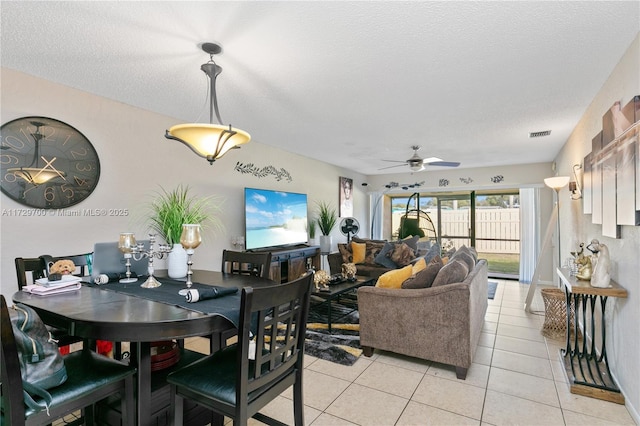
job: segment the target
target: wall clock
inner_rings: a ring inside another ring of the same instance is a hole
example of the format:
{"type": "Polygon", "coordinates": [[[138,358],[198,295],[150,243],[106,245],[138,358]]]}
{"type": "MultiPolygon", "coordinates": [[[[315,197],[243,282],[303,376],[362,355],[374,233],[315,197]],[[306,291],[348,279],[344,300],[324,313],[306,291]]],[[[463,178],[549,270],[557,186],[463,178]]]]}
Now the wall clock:
{"type": "Polygon", "coordinates": [[[100,176],[100,164],[97,152],[88,139],[79,131],[68,124],[52,118],[34,116],[20,118],[3,124],[0,130],[0,177],[1,191],[14,200],[26,206],[43,209],[60,209],[75,205],[88,197],[96,187],[100,176]]]}

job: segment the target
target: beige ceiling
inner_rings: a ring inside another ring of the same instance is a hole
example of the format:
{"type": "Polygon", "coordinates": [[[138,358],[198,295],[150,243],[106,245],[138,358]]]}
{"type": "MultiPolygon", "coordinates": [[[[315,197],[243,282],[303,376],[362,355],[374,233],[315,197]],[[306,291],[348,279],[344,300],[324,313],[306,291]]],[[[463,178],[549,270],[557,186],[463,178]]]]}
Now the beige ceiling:
{"type": "MultiPolygon", "coordinates": [[[[211,40],[222,44],[225,52],[215,60],[224,70],[218,80],[219,103],[223,120],[251,133],[253,140],[368,174],[409,171],[407,167],[378,170],[391,164],[382,159],[407,160],[412,154],[411,145],[421,145],[420,155],[461,162],[463,168],[552,161],[595,95],[640,29],[639,1],[439,2],[344,1],[270,2],[187,2],[1,1],[1,65],[148,110],[175,117],[176,122],[207,121],[205,76],[198,68],[210,58],[198,46],[211,40]],[[549,138],[529,139],[528,132],[551,130],[549,138]]],[[[140,143],[164,140],[163,131],[140,143]]]]}

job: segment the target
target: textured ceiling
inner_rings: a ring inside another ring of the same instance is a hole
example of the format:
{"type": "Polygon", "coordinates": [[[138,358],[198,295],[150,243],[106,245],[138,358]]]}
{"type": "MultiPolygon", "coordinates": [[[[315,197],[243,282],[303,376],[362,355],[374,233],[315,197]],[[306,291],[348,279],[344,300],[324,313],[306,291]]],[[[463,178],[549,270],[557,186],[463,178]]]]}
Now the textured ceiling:
{"type": "Polygon", "coordinates": [[[209,57],[198,46],[211,40],[222,44],[225,52],[215,60],[224,70],[218,80],[219,103],[223,120],[249,132],[255,141],[367,174],[410,172],[407,167],[378,170],[391,164],[382,159],[407,160],[413,153],[410,145],[421,145],[420,155],[461,162],[461,168],[551,161],[640,29],[639,1],[509,2],[318,2],[187,2],[1,1],[1,65],[6,67],[175,118],[177,122],[208,121],[206,106],[206,78],[199,68],[209,57]],[[547,138],[529,139],[528,132],[552,130],[547,138]]]}

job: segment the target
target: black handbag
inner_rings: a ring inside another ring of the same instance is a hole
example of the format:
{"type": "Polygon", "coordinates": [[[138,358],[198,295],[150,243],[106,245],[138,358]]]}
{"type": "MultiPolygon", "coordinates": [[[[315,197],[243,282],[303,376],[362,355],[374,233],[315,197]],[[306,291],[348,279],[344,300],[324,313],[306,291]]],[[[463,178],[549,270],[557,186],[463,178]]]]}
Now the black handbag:
{"type": "Polygon", "coordinates": [[[63,384],[67,379],[67,374],[63,358],[56,343],[52,338],[44,323],[33,309],[23,304],[16,304],[9,311],[17,348],[23,384],[25,404],[35,410],[47,410],[52,400],[51,395],[46,390],[63,384]],[[41,401],[36,402],[35,397],[39,397],[41,401]]]}

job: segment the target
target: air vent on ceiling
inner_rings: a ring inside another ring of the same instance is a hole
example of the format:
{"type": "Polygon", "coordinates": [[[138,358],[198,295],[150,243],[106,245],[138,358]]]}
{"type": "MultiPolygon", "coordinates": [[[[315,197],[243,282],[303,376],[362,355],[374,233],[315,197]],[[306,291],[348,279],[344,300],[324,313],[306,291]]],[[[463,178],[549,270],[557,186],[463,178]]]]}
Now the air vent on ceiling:
{"type": "Polygon", "coordinates": [[[530,138],[535,138],[540,137],[549,136],[551,132],[551,130],[545,130],[547,131],[530,132],[529,135],[530,138]]]}

